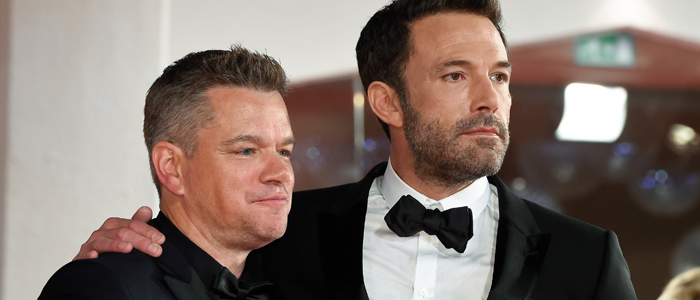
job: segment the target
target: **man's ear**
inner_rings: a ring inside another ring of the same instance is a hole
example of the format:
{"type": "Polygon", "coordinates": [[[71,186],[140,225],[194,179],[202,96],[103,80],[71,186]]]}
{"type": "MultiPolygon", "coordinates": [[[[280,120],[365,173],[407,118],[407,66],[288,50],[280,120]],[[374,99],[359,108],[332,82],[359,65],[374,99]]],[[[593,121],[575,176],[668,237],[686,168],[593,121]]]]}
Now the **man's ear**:
{"type": "Polygon", "coordinates": [[[165,141],[160,141],[154,146],[151,154],[151,158],[153,162],[157,176],[162,186],[175,195],[179,196],[184,195],[184,183],[182,173],[183,166],[186,155],[180,147],[165,141]]]}
{"type": "Polygon", "coordinates": [[[368,102],[375,115],[390,126],[399,128],[403,126],[403,113],[400,105],[399,98],[395,90],[382,81],[373,81],[367,89],[367,96],[368,102]]]}

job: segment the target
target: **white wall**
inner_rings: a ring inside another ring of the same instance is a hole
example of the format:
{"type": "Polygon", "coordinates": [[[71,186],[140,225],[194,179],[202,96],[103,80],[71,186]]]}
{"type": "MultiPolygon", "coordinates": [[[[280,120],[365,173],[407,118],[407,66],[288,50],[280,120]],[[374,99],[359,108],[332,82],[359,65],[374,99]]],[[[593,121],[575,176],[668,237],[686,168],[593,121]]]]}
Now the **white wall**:
{"type": "MultiPolygon", "coordinates": [[[[294,81],[299,81],[354,71],[356,67],[354,48],[361,29],[372,14],[388,2],[387,0],[337,1],[319,0],[292,1],[274,0],[248,1],[209,0],[174,0],[172,5],[170,49],[170,60],[174,60],[189,52],[209,48],[224,48],[235,42],[241,42],[244,46],[268,53],[282,60],[282,65],[294,81]]],[[[505,32],[512,45],[596,30],[631,25],[700,42],[700,19],[695,16],[700,10],[700,0],[590,0],[586,1],[564,0],[501,0],[505,23],[505,32]]]]}
{"type": "MultiPolygon", "coordinates": [[[[7,154],[0,166],[5,189],[0,196],[0,239],[0,299],[33,299],[51,274],[75,255],[80,244],[109,216],[129,216],[141,205],[155,206],[156,193],[150,182],[146,152],[141,133],[143,100],[147,89],[165,65],[191,51],[226,47],[236,42],[279,58],[294,82],[355,71],[354,45],[365,22],[387,0],[343,1],[314,0],[296,1],[274,0],[249,1],[235,0],[0,0],[0,4],[9,3],[9,17],[9,37],[0,34],[0,48],[9,42],[9,66],[4,75],[0,64],[0,81],[7,79],[8,89],[1,91],[0,106],[7,104],[7,132],[0,132],[0,151],[5,141],[7,154]]],[[[512,45],[604,28],[632,25],[700,42],[700,19],[693,15],[700,10],[700,0],[502,0],[507,35],[512,45]]]]}
{"type": "Polygon", "coordinates": [[[532,0],[528,1],[516,0],[501,0],[506,25],[505,30],[508,37],[512,44],[537,41],[591,31],[627,26],[633,26],[693,41],[700,42],[700,18],[697,18],[697,12],[700,12],[700,1],[694,0],[590,0],[584,1],[564,0],[532,0]]]}
{"type": "Polygon", "coordinates": [[[187,53],[205,48],[225,48],[234,43],[239,42],[246,47],[266,52],[272,56],[281,59],[282,64],[293,80],[302,80],[352,71],[356,69],[354,48],[361,29],[372,14],[387,3],[387,0],[340,1],[316,0],[294,1],[273,0],[247,1],[208,0],[198,1],[186,1],[174,0],[172,7],[171,40],[171,60],[175,60],[187,53]]]}
{"type": "Polygon", "coordinates": [[[117,1],[41,0],[11,1],[8,127],[4,222],[5,247],[1,250],[3,263],[2,299],[35,299],[50,275],[74,256],[80,244],[109,216],[130,214],[143,204],[152,204],[156,196],[148,173],[147,152],[143,144],[141,131],[143,99],[150,82],[159,74],[159,43],[161,6],[158,1],[124,0],[117,1]]]}

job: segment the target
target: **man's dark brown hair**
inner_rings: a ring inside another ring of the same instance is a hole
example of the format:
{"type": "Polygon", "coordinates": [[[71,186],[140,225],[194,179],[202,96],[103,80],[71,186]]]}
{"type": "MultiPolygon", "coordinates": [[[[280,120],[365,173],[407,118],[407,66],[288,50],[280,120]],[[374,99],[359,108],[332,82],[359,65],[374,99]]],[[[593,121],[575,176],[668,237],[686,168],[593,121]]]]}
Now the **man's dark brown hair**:
{"type": "MultiPolygon", "coordinates": [[[[497,29],[503,42],[507,46],[506,40],[501,28],[501,12],[498,0],[394,0],[372,16],[362,31],[356,46],[356,53],[361,80],[366,91],[370,84],[375,81],[382,81],[395,90],[401,102],[402,106],[406,106],[407,96],[404,72],[412,50],[410,26],[420,19],[438,14],[455,12],[472,14],[488,18],[497,29]]],[[[379,121],[386,134],[390,138],[387,124],[380,120],[379,121]]]]}
{"type": "Polygon", "coordinates": [[[144,110],[144,125],[143,129],[145,141],[149,154],[149,159],[153,180],[159,193],[161,185],[157,177],[150,155],[156,143],[160,141],[167,141],[182,148],[188,157],[197,151],[196,137],[198,129],[208,126],[215,117],[213,109],[204,93],[215,87],[241,87],[266,92],[278,91],[284,97],[288,80],[284,71],[278,62],[267,55],[248,50],[235,44],[228,50],[210,50],[188,54],[165,69],[162,75],[149,87],[144,110]]]}

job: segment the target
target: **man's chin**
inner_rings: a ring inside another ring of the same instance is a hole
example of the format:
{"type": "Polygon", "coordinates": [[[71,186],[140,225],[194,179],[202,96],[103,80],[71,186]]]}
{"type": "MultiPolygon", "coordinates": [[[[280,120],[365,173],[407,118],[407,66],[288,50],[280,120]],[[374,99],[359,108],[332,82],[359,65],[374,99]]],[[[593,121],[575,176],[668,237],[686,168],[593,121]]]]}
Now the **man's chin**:
{"type": "Polygon", "coordinates": [[[283,236],[286,231],[287,225],[287,220],[285,216],[284,220],[278,220],[273,222],[269,222],[265,224],[261,224],[262,226],[259,231],[259,236],[261,240],[269,242],[273,241],[283,236]]]}
{"type": "Polygon", "coordinates": [[[452,165],[452,170],[449,170],[448,175],[456,179],[461,177],[461,181],[472,181],[482,177],[495,175],[500,169],[502,165],[504,156],[499,151],[491,149],[486,149],[482,148],[475,151],[473,156],[468,157],[464,157],[452,165]],[[474,163],[479,161],[479,164],[474,163]]]}

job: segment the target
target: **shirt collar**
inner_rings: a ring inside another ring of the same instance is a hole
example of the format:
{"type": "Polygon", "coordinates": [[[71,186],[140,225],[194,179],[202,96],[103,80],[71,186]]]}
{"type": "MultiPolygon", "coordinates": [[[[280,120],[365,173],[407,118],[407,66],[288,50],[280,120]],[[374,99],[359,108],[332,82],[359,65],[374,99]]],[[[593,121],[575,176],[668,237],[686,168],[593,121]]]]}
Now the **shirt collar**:
{"type": "Polygon", "coordinates": [[[417,200],[427,208],[436,208],[442,211],[459,207],[468,206],[472,211],[474,218],[477,218],[489,202],[490,190],[488,181],[486,177],[481,177],[465,188],[452,195],[438,201],[431,199],[424,195],[418,192],[403,181],[392,168],[391,157],[381,182],[381,191],[389,208],[392,208],[403,195],[410,195],[417,200]]]}

